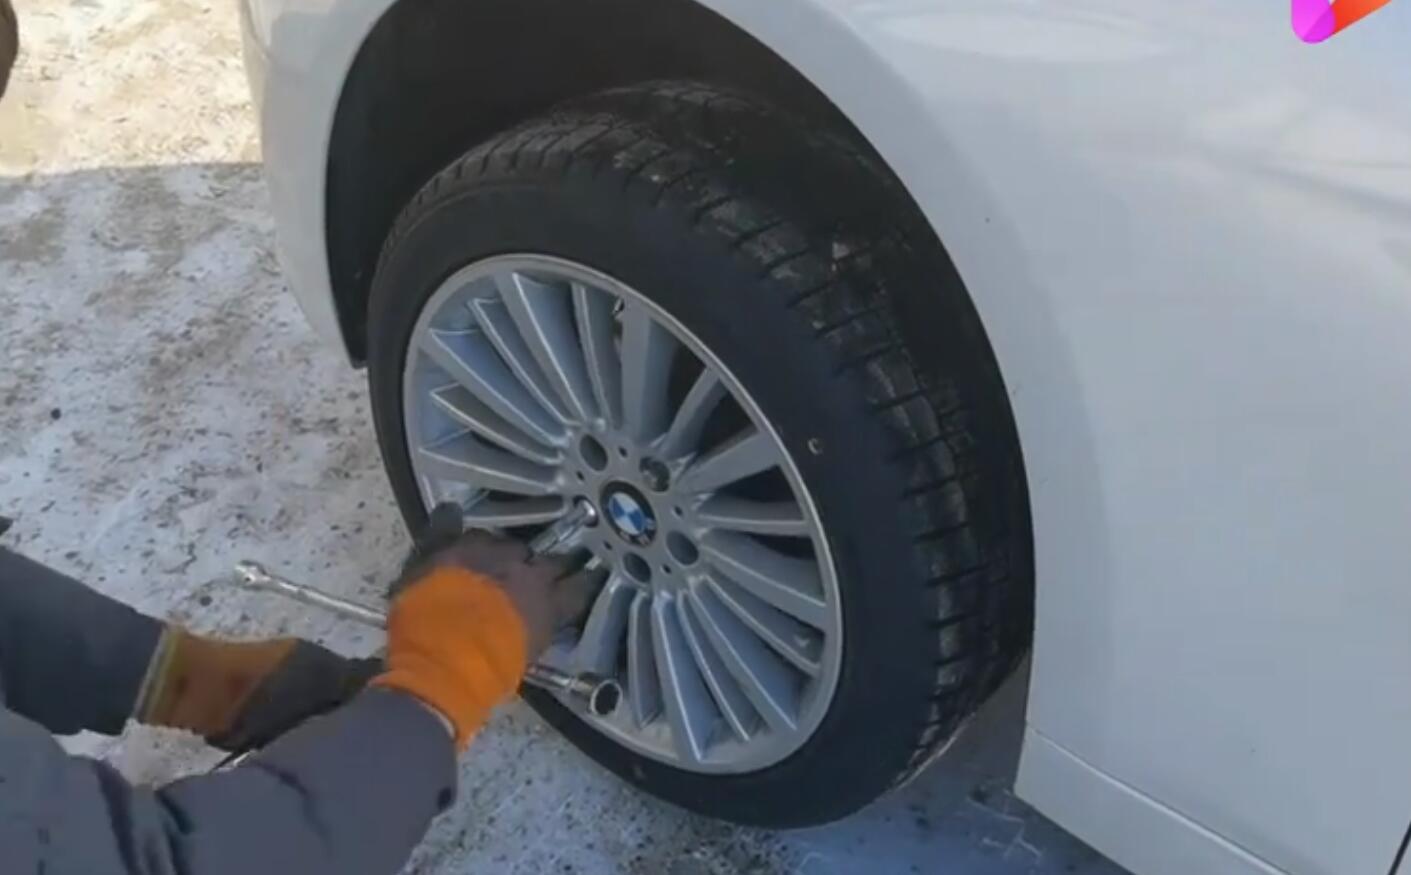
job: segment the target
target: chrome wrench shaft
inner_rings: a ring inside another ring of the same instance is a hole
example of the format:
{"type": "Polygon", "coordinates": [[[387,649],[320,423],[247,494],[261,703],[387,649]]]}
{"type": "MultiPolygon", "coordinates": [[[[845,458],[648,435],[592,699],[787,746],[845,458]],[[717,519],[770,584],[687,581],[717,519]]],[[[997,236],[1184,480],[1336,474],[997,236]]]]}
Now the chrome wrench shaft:
{"type": "Polygon", "coordinates": [[[322,608],[349,619],[380,628],[386,628],[387,616],[383,611],[327,593],[316,588],[294,582],[269,572],[261,564],[248,560],[237,562],[235,569],[243,585],[249,589],[273,592],[302,603],[322,608]]]}

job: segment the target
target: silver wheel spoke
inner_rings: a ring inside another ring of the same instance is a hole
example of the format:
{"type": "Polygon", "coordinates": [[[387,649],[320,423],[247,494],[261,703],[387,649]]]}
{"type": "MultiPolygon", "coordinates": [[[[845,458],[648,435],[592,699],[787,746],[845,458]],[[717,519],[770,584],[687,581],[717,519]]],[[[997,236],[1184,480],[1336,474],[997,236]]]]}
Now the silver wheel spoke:
{"type": "Polygon", "coordinates": [[[684,592],[676,601],[678,617],[699,671],[714,699],[720,713],[734,735],[742,741],[749,740],[756,724],[755,709],[717,652],[716,647],[704,629],[699,615],[701,610],[689,593],[684,592]]]}
{"type": "Polygon", "coordinates": [[[632,603],[639,592],[622,577],[614,575],[607,580],[591,608],[572,657],[575,670],[581,672],[591,672],[604,676],[613,676],[617,673],[618,655],[625,641],[632,603]]]}
{"type": "Polygon", "coordinates": [[[749,429],[689,465],[678,479],[677,488],[690,492],[704,493],[716,490],[777,466],[779,462],[778,452],[769,436],[756,430],[749,429]]]}
{"type": "Polygon", "coordinates": [[[726,578],[711,573],[705,578],[715,597],[728,608],[761,639],[801,672],[810,676],[818,676],[821,671],[822,638],[817,631],[793,619],[726,578]]]}
{"type": "Polygon", "coordinates": [[[704,369],[679,406],[671,424],[656,450],[657,455],[666,459],[679,458],[695,450],[707,421],[718,404],[728,396],[728,391],[718,376],[709,370],[704,369]]]}
{"type": "Polygon", "coordinates": [[[621,360],[624,427],[639,442],[647,442],[661,435],[667,426],[669,418],[668,381],[672,362],[679,343],[650,313],[643,304],[627,304],[622,315],[621,360]]]}
{"type": "Polygon", "coordinates": [[[731,613],[725,609],[706,590],[695,602],[700,620],[717,653],[749,701],[769,725],[776,730],[785,731],[795,729],[799,709],[798,676],[731,613]]]}
{"type": "Polygon", "coordinates": [[[746,536],[714,531],[701,540],[701,550],[723,574],[759,598],[795,618],[817,629],[826,629],[829,621],[828,607],[822,596],[822,584],[815,564],[778,553],[746,536]]]}
{"type": "Polygon", "coordinates": [[[561,460],[561,454],[555,450],[537,443],[498,414],[459,383],[431,391],[430,396],[433,403],[450,418],[490,441],[530,461],[544,465],[557,465],[561,460]]]}
{"type": "Polygon", "coordinates": [[[426,332],[420,347],[447,374],[507,421],[540,443],[552,444],[562,439],[564,432],[562,425],[547,415],[516,377],[507,369],[483,333],[477,330],[461,331],[438,331],[433,329],[426,332]]]}
{"type": "Polygon", "coordinates": [[[484,443],[469,435],[458,435],[430,447],[422,447],[417,453],[417,458],[424,473],[437,477],[473,484],[487,489],[524,495],[549,495],[555,493],[556,477],[554,469],[534,464],[484,443]]]}
{"type": "Polygon", "coordinates": [[[510,271],[495,277],[501,297],[535,360],[573,419],[580,422],[594,419],[597,414],[587,371],[578,347],[572,302],[566,289],[538,282],[522,274],[510,271]]]}
{"type": "Polygon", "coordinates": [[[714,710],[709,693],[696,667],[688,646],[672,599],[658,597],[653,600],[651,613],[654,648],[663,701],[672,733],[674,750],[684,763],[697,763],[701,761],[709,738],[711,714],[714,710]]]}
{"type": "Polygon", "coordinates": [[[581,283],[573,283],[572,292],[582,350],[599,411],[609,428],[621,425],[621,369],[614,343],[613,299],[604,293],[590,289],[581,283]]]}
{"type": "Polygon", "coordinates": [[[635,596],[630,607],[627,646],[628,701],[637,726],[644,727],[661,712],[660,682],[656,668],[655,649],[652,632],[651,607],[652,597],[642,591],[635,596]]]}
{"type": "Polygon", "coordinates": [[[844,641],[839,586],[827,539],[803,478],[765,411],[710,348],[654,300],[597,271],[557,257],[530,253],[488,257],[459,268],[428,298],[412,331],[403,371],[403,420],[412,470],[426,508],[442,500],[460,504],[465,525],[527,537],[559,520],[579,501],[593,504],[598,518],[565,547],[600,586],[583,618],[554,645],[548,658],[561,669],[615,678],[623,687],[623,704],[609,715],[591,715],[569,697],[558,698],[610,742],[688,772],[743,775],[773,766],[799,750],[825,721],[841,676],[844,641]]]}
{"type": "Polygon", "coordinates": [[[484,499],[475,503],[463,512],[463,522],[467,528],[499,529],[551,523],[564,514],[568,507],[566,500],[559,495],[515,500],[484,499]]]}
{"type": "Polygon", "coordinates": [[[724,495],[714,495],[697,509],[696,519],[706,526],[734,531],[774,536],[807,537],[811,531],[801,508],[796,501],[767,502],[756,502],[724,495]]]}
{"type": "Polygon", "coordinates": [[[483,332],[510,371],[544,411],[561,423],[570,421],[571,417],[562,405],[539,366],[503,300],[481,298],[473,301],[471,307],[483,332]]]}

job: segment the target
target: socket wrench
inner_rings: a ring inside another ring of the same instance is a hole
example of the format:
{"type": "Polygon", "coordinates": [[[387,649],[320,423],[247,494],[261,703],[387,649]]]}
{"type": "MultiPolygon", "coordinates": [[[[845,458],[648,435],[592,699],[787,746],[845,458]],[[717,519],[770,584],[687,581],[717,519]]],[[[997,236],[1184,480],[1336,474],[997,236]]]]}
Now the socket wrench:
{"type": "MultiPolygon", "coordinates": [[[[382,610],[339,597],[310,586],[294,582],[270,572],[258,563],[246,560],[236,564],[237,579],[245,588],[275,593],[299,602],[324,609],[351,620],[377,628],[386,628],[387,614],[382,610]]],[[[622,688],[617,680],[589,673],[574,675],[541,663],[527,666],[523,682],[542,689],[567,695],[581,701],[590,713],[600,717],[611,716],[622,700],[622,688]]],[[[596,509],[587,500],[579,500],[570,511],[535,537],[528,545],[530,561],[552,552],[570,540],[580,531],[596,524],[598,517],[596,509]]]]}

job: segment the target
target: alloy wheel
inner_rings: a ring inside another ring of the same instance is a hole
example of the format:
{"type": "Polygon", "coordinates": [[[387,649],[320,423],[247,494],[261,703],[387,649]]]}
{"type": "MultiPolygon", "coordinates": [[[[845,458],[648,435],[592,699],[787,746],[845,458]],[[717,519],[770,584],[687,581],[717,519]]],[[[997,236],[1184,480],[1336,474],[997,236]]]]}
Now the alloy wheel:
{"type": "Polygon", "coordinates": [[[603,585],[577,635],[557,643],[545,659],[562,668],[614,676],[625,686],[624,706],[608,718],[583,718],[637,752],[695,772],[752,772],[782,760],[808,741],[826,712],[837,684],[843,639],[837,579],[816,510],[784,445],[737,378],[679,322],[639,292],[586,266],[544,255],[515,255],[484,259],[455,272],[430,297],[413,331],[403,374],[405,424],[411,461],[426,507],[450,499],[464,506],[466,524],[528,537],[585,499],[599,509],[600,524],[583,532],[571,546],[602,572],[603,585]]]}

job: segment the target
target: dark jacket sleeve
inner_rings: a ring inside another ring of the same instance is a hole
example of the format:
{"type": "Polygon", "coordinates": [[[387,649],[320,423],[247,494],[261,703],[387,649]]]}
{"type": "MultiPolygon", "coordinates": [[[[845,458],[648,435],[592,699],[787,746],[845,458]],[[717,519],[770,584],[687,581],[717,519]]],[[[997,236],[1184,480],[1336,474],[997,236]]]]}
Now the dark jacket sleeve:
{"type": "Polygon", "coordinates": [[[7,708],[61,735],[86,730],[118,735],[131,712],[163,624],[48,568],[0,547],[0,686],[7,708]]]}
{"type": "Polygon", "coordinates": [[[450,736],[431,713],[403,693],[370,689],[339,710],[302,726],[236,769],[181,780],[157,789],[131,786],[105,763],[67,755],[36,725],[0,708],[0,872],[42,872],[52,875],[107,873],[131,875],[395,875],[434,818],[454,797],[455,757],[450,736]]]}

